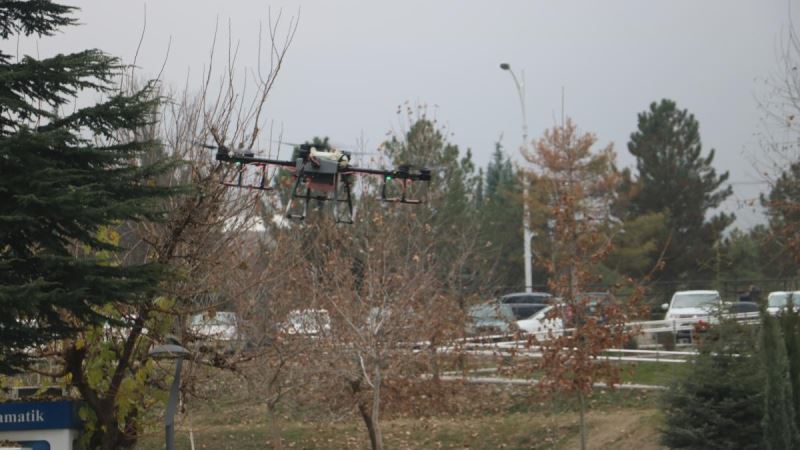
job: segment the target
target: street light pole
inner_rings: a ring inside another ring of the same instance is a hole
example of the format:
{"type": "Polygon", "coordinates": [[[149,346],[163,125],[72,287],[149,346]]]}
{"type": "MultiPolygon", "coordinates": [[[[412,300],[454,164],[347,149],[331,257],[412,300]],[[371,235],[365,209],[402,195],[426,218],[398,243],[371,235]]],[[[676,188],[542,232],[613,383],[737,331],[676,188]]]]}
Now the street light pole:
{"type": "Polygon", "coordinates": [[[189,357],[190,353],[186,348],[182,347],[176,339],[167,337],[168,344],[156,345],[148,352],[150,356],[159,359],[163,359],[176,360],[175,372],[170,391],[165,417],[165,446],[166,450],[174,450],[174,418],[177,408],[179,393],[182,364],[183,360],[189,357]]]}
{"type": "Polygon", "coordinates": [[[177,358],[173,381],[170,392],[165,418],[165,446],[166,450],[174,450],[174,418],[177,408],[179,393],[181,373],[183,360],[182,358],[177,358]]]}
{"type": "MultiPolygon", "coordinates": [[[[523,238],[524,254],[525,280],[525,292],[530,293],[533,287],[532,274],[532,252],[531,243],[533,234],[530,225],[529,194],[529,188],[528,181],[526,178],[523,182],[523,226],[524,234],[523,238]]],[[[524,71],[522,74],[522,84],[519,80],[508,63],[502,63],[499,67],[503,70],[508,71],[511,75],[518,93],[522,115],[522,142],[521,151],[527,154],[528,144],[528,126],[525,99],[524,71]]]]}

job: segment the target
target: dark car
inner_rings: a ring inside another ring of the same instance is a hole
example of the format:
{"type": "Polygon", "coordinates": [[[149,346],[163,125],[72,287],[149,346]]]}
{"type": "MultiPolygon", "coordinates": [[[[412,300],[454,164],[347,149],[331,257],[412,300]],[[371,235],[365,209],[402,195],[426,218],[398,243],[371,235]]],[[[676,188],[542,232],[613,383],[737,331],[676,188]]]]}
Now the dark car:
{"type": "Polygon", "coordinates": [[[734,314],[755,313],[759,312],[759,307],[757,303],[744,301],[735,302],[726,304],[724,308],[728,314],[734,314]]]}

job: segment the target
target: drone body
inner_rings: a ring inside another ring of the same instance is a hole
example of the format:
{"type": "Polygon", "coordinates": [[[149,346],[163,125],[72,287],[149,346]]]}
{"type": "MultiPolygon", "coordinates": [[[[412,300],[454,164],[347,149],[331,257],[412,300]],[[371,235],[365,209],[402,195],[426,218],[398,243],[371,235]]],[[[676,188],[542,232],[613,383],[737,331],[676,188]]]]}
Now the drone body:
{"type": "Polygon", "coordinates": [[[235,152],[223,146],[217,147],[216,161],[236,164],[238,168],[235,181],[222,181],[227,186],[264,190],[272,190],[267,181],[266,170],[268,166],[284,167],[291,172],[294,179],[293,186],[286,209],[286,217],[303,221],[307,215],[310,200],[333,201],[333,214],[337,223],[352,223],[354,214],[351,189],[354,175],[382,176],[381,200],[385,202],[395,202],[411,204],[419,204],[421,200],[410,198],[408,194],[410,185],[415,181],[430,182],[432,172],[426,168],[415,169],[408,165],[402,165],[392,170],[361,168],[350,165],[350,153],[334,149],[320,150],[309,144],[298,145],[297,157],[293,160],[280,160],[256,157],[252,152],[235,152]],[[243,184],[243,172],[248,165],[260,170],[260,184],[243,184]],[[387,185],[395,181],[400,183],[400,196],[389,197],[387,185]],[[293,208],[295,199],[302,203],[300,208],[293,208]],[[340,203],[344,203],[346,208],[344,214],[340,210],[340,203]]]}

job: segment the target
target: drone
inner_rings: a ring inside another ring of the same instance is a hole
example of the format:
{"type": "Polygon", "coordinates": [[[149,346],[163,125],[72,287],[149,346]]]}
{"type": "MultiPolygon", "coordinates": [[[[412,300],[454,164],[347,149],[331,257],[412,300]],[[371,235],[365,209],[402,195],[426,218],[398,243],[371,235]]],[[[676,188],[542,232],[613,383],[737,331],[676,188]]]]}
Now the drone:
{"type": "Polygon", "coordinates": [[[400,165],[393,169],[376,169],[357,167],[350,164],[352,153],[332,148],[318,148],[312,144],[301,144],[296,147],[295,160],[282,160],[256,157],[253,152],[232,150],[224,146],[204,146],[208,148],[216,149],[216,161],[236,164],[236,170],[232,179],[220,181],[227,186],[267,191],[275,190],[268,182],[267,167],[271,166],[282,167],[291,172],[294,182],[286,208],[286,218],[302,221],[308,216],[309,204],[312,200],[321,202],[332,201],[334,218],[337,223],[353,224],[354,212],[351,189],[356,175],[382,176],[381,197],[382,202],[413,204],[421,204],[422,200],[410,197],[410,188],[414,181],[430,182],[431,178],[431,169],[409,165],[400,165]],[[246,183],[244,175],[247,167],[255,167],[258,173],[258,183],[246,183]],[[400,184],[398,195],[391,195],[388,184],[400,184]],[[339,206],[343,202],[346,207],[345,215],[340,213],[339,206]],[[296,199],[303,205],[299,208],[292,204],[296,199]]]}

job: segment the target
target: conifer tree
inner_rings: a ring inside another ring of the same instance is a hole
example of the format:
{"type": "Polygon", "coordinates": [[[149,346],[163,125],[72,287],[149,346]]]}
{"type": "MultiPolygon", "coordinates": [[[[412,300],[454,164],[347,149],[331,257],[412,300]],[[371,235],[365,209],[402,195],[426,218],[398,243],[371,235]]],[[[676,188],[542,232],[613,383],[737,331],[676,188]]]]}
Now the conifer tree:
{"type": "MultiPolygon", "coordinates": [[[[521,191],[517,176],[509,158],[503,151],[501,144],[497,142],[492,159],[487,166],[483,199],[479,213],[481,225],[481,237],[484,242],[483,251],[489,263],[483,271],[488,273],[490,283],[499,286],[507,292],[514,287],[524,286],[522,239],[522,227],[523,209],[521,191]]],[[[544,283],[544,276],[535,277],[544,283]]]]}
{"type": "MultiPolygon", "coordinates": [[[[120,92],[118,78],[125,66],[116,58],[94,49],[40,59],[27,56],[18,59],[0,51],[0,191],[0,372],[11,373],[24,367],[28,360],[27,348],[70,336],[88,324],[104,322],[97,306],[110,302],[135,303],[154,293],[165,270],[155,265],[120,266],[101,259],[103,250],[107,256],[119,248],[107,237],[107,230],[123,221],[159,218],[154,200],[169,192],[149,181],[165,166],[140,164],[142,153],[158,143],[133,139],[135,130],[154,122],[158,101],[152,83],[133,93],[120,92]],[[77,96],[87,92],[101,93],[106,100],[80,109],[73,105],[77,96]]],[[[5,41],[33,35],[50,36],[63,27],[76,24],[75,9],[46,0],[34,1],[8,1],[0,3],[0,36],[5,41]]]]}
{"type": "Polygon", "coordinates": [[[763,373],[760,369],[757,340],[752,328],[732,321],[724,321],[719,325],[709,330],[699,344],[698,354],[687,372],[668,389],[663,399],[664,425],[661,439],[663,444],[670,448],[701,449],[762,449],[761,422],[764,408],[763,393],[763,373]]]}
{"type": "MultiPolygon", "coordinates": [[[[734,216],[722,213],[706,219],[708,211],[717,207],[732,193],[732,187],[722,185],[728,178],[728,172],[718,175],[713,167],[714,149],[704,156],[699,132],[699,124],[693,115],[686,110],[679,110],[673,101],[665,99],[658,103],[653,102],[648,110],[638,115],[638,130],[631,135],[628,148],[637,161],[638,177],[635,182],[637,192],[630,205],[634,215],[663,212],[667,215],[668,231],[671,237],[665,256],[666,265],[660,276],[662,280],[678,281],[691,275],[695,278],[704,271],[709,275],[712,271],[713,246],[720,240],[723,230],[733,222],[734,216]]],[[[659,250],[666,245],[666,240],[661,242],[659,250]]]]}
{"type": "Polygon", "coordinates": [[[476,252],[466,252],[466,248],[475,246],[477,242],[476,198],[477,176],[470,149],[463,152],[456,144],[449,142],[447,130],[434,119],[428,117],[425,106],[407,108],[408,129],[404,133],[392,135],[382,146],[386,156],[390,158],[395,166],[410,164],[419,167],[433,168],[432,180],[423,187],[426,192],[412,194],[422,196],[428,204],[426,208],[409,209],[405,212],[414,216],[427,228],[419,231],[426,234],[430,240],[430,247],[426,252],[435,259],[450,262],[445,273],[441,274],[449,289],[462,295],[475,289],[474,273],[478,265],[474,258],[458,259],[468,254],[476,256],[476,252]]]}
{"type": "Polygon", "coordinates": [[[766,313],[762,308],[762,324],[760,341],[761,345],[762,367],[764,371],[764,413],[762,421],[763,443],[765,449],[772,450],[796,448],[800,442],[796,425],[789,365],[785,343],[777,319],[766,313]]]}
{"type": "Polygon", "coordinates": [[[800,396],[800,314],[795,307],[797,299],[791,294],[788,299],[787,306],[780,316],[779,321],[784,340],[788,362],[789,378],[792,391],[792,403],[795,414],[795,424],[797,429],[800,430],[800,396]]]}

